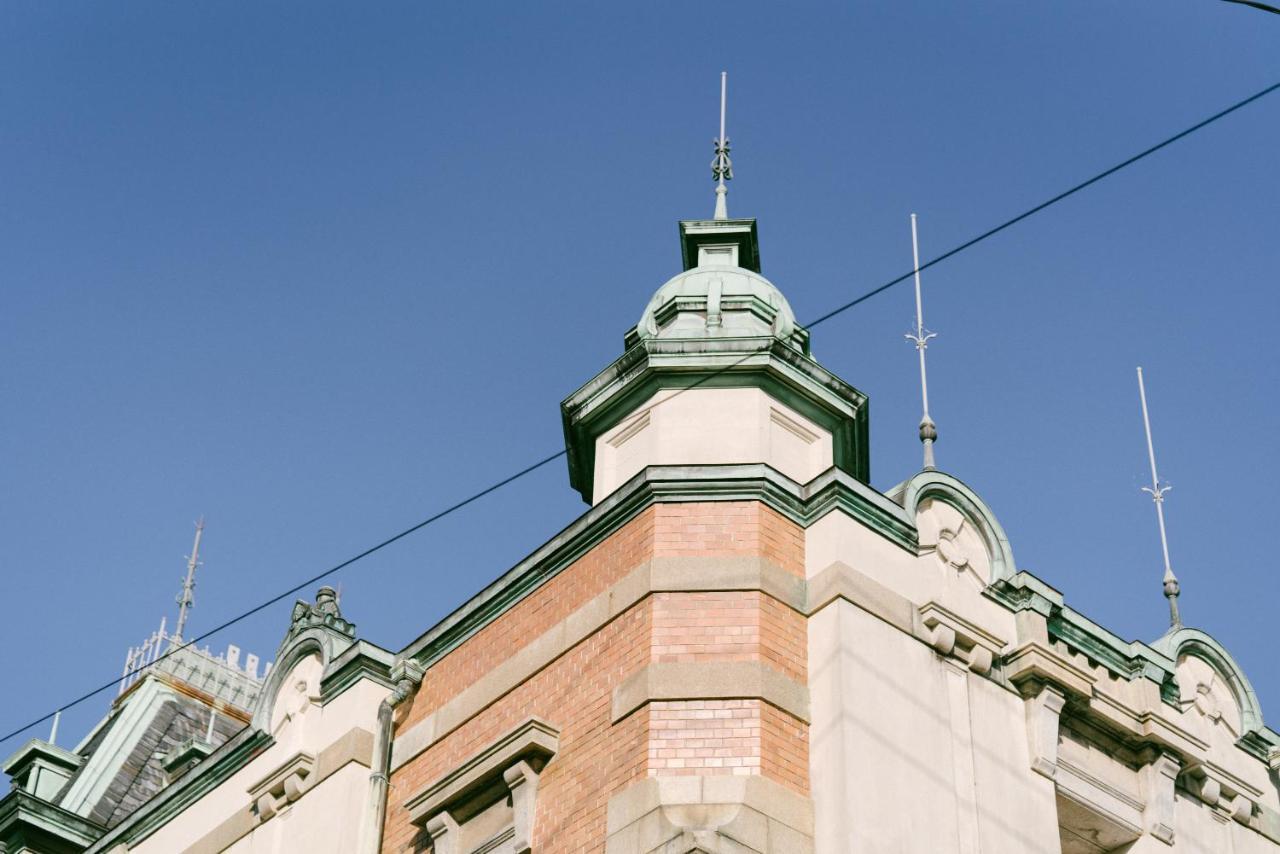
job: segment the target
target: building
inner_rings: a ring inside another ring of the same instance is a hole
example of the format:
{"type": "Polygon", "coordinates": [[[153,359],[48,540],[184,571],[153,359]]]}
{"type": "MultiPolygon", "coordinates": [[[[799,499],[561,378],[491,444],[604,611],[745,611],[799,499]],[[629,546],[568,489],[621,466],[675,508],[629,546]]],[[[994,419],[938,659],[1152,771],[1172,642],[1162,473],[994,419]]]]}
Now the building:
{"type": "MultiPolygon", "coordinates": [[[[328,587],[296,607],[270,673],[237,696],[257,698],[197,747],[193,728],[161,760],[165,783],[79,811],[76,780],[102,753],[32,742],[6,764],[17,788],[0,803],[0,838],[6,851],[169,852],[605,852],[609,854],[852,854],[856,852],[1201,852],[1280,852],[1280,735],[1266,726],[1249,681],[1226,650],[1205,632],[1181,627],[1150,643],[1123,640],[1072,608],[1051,584],[1019,569],[994,512],[961,479],[927,467],[884,494],[869,486],[868,398],[816,362],[781,290],[762,276],[756,221],[726,216],[722,180],[716,218],[680,223],[681,272],[657,290],[624,341],[623,354],[561,403],[571,483],[591,508],[405,649],[393,653],[359,639],[328,587]]],[[[126,699],[166,683],[159,669],[123,694],[126,699]]]]}
{"type": "Polygon", "coordinates": [[[179,635],[167,633],[163,619],[158,630],[128,653],[117,696],[106,715],[72,751],[56,746],[56,725],[49,741],[31,739],[7,760],[2,769],[12,777],[13,791],[0,802],[0,851],[80,851],[104,832],[130,819],[139,808],[248,725],[262,689],[257,656],[248,656],[242,667],[234,644],[224,656],[183,644],[179,635]]]}

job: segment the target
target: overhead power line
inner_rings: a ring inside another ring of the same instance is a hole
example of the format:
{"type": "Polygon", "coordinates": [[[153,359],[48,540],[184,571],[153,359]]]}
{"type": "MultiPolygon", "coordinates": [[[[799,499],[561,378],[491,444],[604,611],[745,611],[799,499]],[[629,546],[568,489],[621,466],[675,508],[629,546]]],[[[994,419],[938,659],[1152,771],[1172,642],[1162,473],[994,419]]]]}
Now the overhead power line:
{"type": "MultiPolygon", "coordinates": [[[[171,649],[153,661],[84,693],[42,716],[14,729],[0,737],[2,743],[117,685],[122,678],[127,678],[186,648],[194,646],[233,625],[418,531],[564,456],[566,451],[561,449],[480,490],[365,550],[291,587],[184,643],[171,649]]],[[[920,271],[930,268],[986,240],[1223,118],[1279,89],[1280,82],[1276,82],[1150,147],[1016,215],[920,265],[920,271]]],[[[825,313],[804,326],[813,328],[913,277],[916,272],[914,268],[825,313]]],[[[741,364],[741,360],[721,368],[692,386],[698,385],[741,364]]]]}
{"type": "Polygon", "coordinates": [[[1280,7],[1279,7],[1255,0],[1225,0],[1229,2],[1252,7],[1263,11],[1275,14],[1280,14],[1280,7]]]}

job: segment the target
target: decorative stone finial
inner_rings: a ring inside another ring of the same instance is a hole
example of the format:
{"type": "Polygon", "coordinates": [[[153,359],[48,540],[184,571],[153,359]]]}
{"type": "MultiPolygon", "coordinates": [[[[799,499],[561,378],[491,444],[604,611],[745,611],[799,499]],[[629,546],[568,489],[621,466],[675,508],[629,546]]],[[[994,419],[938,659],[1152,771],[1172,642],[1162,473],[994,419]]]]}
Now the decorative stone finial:
{"type": "Polygon", "coordinates": [[[713,179],[717,181],[715,210],[713,219],[724,220],[728,218],[727,209],[727,192],[726,181],[733,179],[731,160],[729,156],[731,143],[725,133],[725,124],[727,81],[727,72],[722,72],[721,79],[720,128],[719,137],[714,141],[715,155],[711,164],[713,179]]]}
{"type": "Polygon", "coordinates": [[[317,627],[329,628],[351,638],[355,638],[355,624],[342,617],[337,599],[337,593],[332,587],[322,586],[317,592],[314,604],[299,600],[295,603],[291,618],[291,623],[287,636],[289,638],[310,628],[317,627]]]}

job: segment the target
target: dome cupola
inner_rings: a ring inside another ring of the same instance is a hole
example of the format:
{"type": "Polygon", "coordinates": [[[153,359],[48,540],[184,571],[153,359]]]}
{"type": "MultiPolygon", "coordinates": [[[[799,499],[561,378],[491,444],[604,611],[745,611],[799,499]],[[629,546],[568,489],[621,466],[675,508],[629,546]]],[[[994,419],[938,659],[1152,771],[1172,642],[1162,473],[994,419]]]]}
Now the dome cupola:
{"type": "Polygon", "coordinates": [[[666,282],[652,297],[633,333],[626,337],[628,347],[641,340],[661,339],[774,337],[807,354],[808,334],[797,325],[793,311],[780,290],[760,274],[756,223],[752,219],[685,221],[680,224],[684,271],[666,282]]]}
{"type": "Polygon", "coordinates": [[[588,503],[597,504],[644,470],[653,466],[716,467],[765,464],[800,485],[835,466],[865,483],[868,479],[867,398],[811,358],[808,331],[799,325],[783,293],[761,274],[756,220],[719,218],[680,222],[683,271],[662,285],[649,301],[636,326],[625,332],[623,355],[561,404],[571,481],[588,503]]]}

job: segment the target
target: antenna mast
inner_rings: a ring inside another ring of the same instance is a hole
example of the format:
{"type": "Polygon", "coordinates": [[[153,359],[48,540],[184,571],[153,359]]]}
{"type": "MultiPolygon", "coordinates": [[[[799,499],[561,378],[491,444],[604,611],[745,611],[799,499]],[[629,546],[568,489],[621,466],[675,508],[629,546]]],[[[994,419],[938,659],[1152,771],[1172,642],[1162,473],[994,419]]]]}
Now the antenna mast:
{"type": "Polygon", "coordinates": [[[194,602],[193,593],[195,585],[195,573],[200,564],[198,554],[204,526],[204,520],[202,515],[197,522],[194,542],[192,552],[188,559],[187,571],[182,590],[176,601],[179,606],[179,613],[173,640],[174,644],[180,644],[190,608],[194,602]]]}
{"type": "Polygon", "coordinates": [[[1167,543],[1166,528],[1163,513],[1163,502],[1165,494],[1172,487],[1160,485],[1158,476],[1148,412],[1142,368],[1138,366],[1137,374],[1152,480],[1152,486],[1141,488],[1152,496],[1156,511],[1165,569],[1163,581],[1164,594],[1168,600],[1170,612],[1170,628],[1176,630],[1182,626],[1177,600],[1180,593],[1179,583],[1172,570],[1167,543]]]}
{"type": "Polygon", "coordinates": [[[726,119],[727,84],[727,72],[721,72],[720,127],[719,137],[715,141],[715,155],[711,165],[714,179],[718,181],[714,219],[719,220],[727,219],[727,191],[726,182],[733,177],[730,156],[730,142],[725,133],[726,119]]]}
{"type": "Polygon", "coordinates": [[[914,331],[905,335],[906,339],[914,343],[919,355],[923,415],[919,427],[919,436],[923,446],[923,468],[927,470],[935,470],[933,445],[938,435],[936,427],[929,414],[927,384],[926,361],[925,353],[928,341],[937,335],[926,330],[923,324],[920,270],[917,230],[917,218],[914,212],[911,216],[915,292],[916,322],[914,331]]]}

